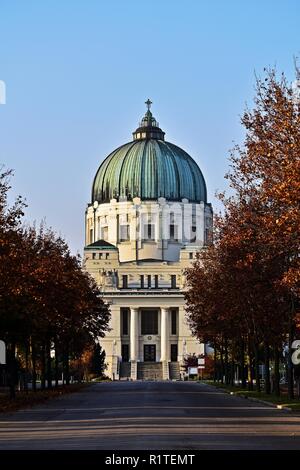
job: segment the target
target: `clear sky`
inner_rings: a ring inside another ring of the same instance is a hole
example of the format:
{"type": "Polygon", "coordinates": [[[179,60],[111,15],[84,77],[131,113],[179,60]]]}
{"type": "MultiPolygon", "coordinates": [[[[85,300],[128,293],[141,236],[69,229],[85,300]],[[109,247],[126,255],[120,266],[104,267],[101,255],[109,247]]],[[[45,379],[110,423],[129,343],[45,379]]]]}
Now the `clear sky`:
{"type": "Polygon", "coordinates": [[[254,72],[261,74],[264,67],[276,65],[279,71],[284,71],[291,81],[294,77],[293,55],[300,55],[300,2],[296,0],[248,0],[146,0],[0,0],[0,80],[6,81],[7,103],[0,106],[0,162],[14,169],[13,193],[23,195],[27,201],[26,221],[43,219],[67,239],[73,252],[82,251],[84,240],[84,210],[90,199],[92,180],[101,161],[116,147],[131,140],[132,133],[145,111],[144,101],[149,97],[153,102],[152,111],[166,134],[166,139],[184,148],[199,164],[206,179],[210,201],[215,205],[214,191],[226,189],[224,174],[228,168],[228,152],[234,142],[241,142],[243,135],[239,120],[247,102],[251,106],[254,89],[254,72]]]}

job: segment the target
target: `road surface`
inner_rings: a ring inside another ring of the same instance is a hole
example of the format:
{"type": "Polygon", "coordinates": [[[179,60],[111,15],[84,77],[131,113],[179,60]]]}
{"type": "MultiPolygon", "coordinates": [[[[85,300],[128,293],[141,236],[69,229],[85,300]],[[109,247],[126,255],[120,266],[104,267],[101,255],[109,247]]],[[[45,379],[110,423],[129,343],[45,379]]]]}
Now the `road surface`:
{"type": "Polygon", "coordinates": [[[0,414],[0,450],[9,449],[88,449],[123,450],[163,450],[240,449],[300,449],[300,415],[276,409],[227,394],[207,385],[188,382],[110,382],[95,384],[79,392],[52,400],[47,403],[9,414],[0,414]]]}

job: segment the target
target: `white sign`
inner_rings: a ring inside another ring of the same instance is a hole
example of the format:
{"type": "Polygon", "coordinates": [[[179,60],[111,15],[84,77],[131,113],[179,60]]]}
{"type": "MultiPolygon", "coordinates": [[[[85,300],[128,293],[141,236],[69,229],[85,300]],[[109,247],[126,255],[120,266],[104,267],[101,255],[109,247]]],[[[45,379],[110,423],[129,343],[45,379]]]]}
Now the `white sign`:
{"type": "Polygon", "coordinates": [[[197,375],[198,373],[198,368],[196,367],[189,367],[188,370],[188,374],[191,375],[197,375]]]}
{"type": "Polygon", "coordinates": [[[0,80],[0,104],[2,105],[6,104],[6,86],[4,81],[2,80],[0,80]]]}
{"type": "Polygon", "coordinates": [[[293,364],[295,365],[299,365],[300,363],[300,340],[294,340],[291,346],[293,350],[294,348],[295,350],[292,355],[291,359],[293,364]]]}
{"type": "Polygon", "coordinates": [[[198,365],[200,365],[204,366],[205,364],[205,358],[198,358],[198,365]]]}
{"type": "Polygon", "coordinates": [[[6,363],[6,349],[5,342],[1,340],[0,341],[0,363],[1,365],[5,365],[6,363]]]}

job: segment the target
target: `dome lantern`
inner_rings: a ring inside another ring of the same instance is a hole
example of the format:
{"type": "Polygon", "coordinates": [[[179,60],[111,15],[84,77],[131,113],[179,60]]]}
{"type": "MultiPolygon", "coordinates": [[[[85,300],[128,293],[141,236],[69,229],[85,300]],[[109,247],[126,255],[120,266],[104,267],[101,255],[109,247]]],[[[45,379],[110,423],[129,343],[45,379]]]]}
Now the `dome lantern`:
{"type": "Polygon", "coordinates": [[[159,128],[159,124],[153,116],[150,110],[152,103],[149,98],[145,103],[147,107],[147,111],[139,124],[139,127],[133,133],[133,140],[152,139],[160,140],[164,140],[165,133],[159,128]]]}

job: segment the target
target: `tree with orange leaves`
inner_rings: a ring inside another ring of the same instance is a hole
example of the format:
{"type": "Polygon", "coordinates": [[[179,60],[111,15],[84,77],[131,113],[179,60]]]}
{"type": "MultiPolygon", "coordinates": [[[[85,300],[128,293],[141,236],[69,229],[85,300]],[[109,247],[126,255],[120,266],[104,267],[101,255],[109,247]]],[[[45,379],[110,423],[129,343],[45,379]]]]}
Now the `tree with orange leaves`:
{"type": "MultiPolygon", "coordinates": [[[[215,346],[222,351],[224,343],[230,344],[232,358],[236,347],[236,338],[238,338],[243,383],[245,386],[244,367],[244,352],[247,345],[248,367],[248,383],[251,388],[254,376],[252,369],[255,363],[256,384],[259,390],[259,348],[264,347],[265,377],[266,392],[270,392],[269,359],[272,352],[274,360],[274,391],[279,394],[279,360],[284,342],[288,336],[290,353],[297,320],[297,304],[299,300],[300,190],[300,103],[295,101],[292,87],[282,75],[278,80],[275,70],[269,70],[264,79],[258,79],[254,110],[246,110],[241,122],[247,130],[244,147],[236,146],[231,155],[231,170],[227,176],[235,194],[227,198],[223,195],[219,196],[224,205],[224,213],[215,219],[215,245],[200,254],[194,266],[187,274],[189,287],[186,295],[188,316],[194,333],[203,338],[213,331],[214,338],[218,338],[219,344],[214,341],[215,346]]],[[[293,396],[292,364],[289,358],[289,396],[293,396]]]]}

